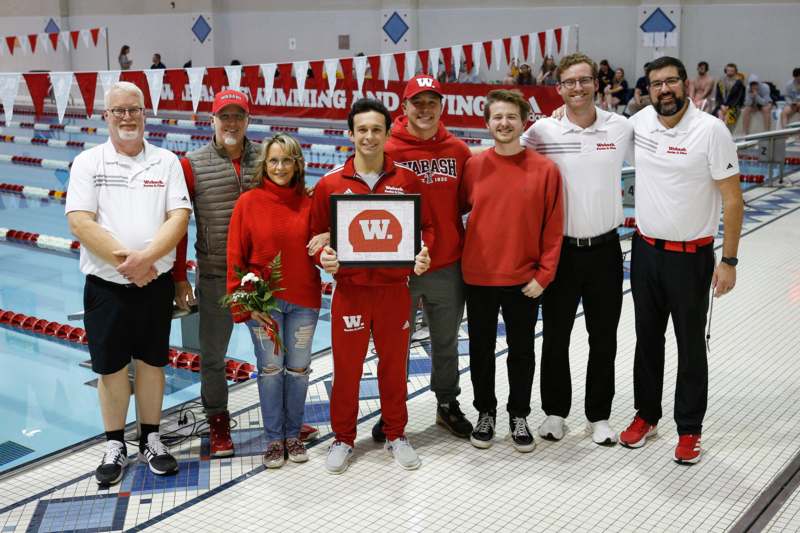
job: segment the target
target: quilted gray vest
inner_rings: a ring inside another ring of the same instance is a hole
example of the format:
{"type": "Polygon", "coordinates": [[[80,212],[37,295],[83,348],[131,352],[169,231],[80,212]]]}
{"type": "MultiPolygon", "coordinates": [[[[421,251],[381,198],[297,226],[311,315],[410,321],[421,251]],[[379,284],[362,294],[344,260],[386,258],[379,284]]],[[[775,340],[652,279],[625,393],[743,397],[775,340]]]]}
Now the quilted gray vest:
{"type": "Polygon", "coordinates": [[[193,202],[197,231],[196,250],[199,273],[226,276],[226,254],[228,227],[234,206],[240,195],[251,187],[261,147],[245,139],[241,160],[241,179],[237,176],[233,164],[222,147],[215,144],[213,140],[205,146],[186,154],[193,171],[195,192],[193,202]]]}

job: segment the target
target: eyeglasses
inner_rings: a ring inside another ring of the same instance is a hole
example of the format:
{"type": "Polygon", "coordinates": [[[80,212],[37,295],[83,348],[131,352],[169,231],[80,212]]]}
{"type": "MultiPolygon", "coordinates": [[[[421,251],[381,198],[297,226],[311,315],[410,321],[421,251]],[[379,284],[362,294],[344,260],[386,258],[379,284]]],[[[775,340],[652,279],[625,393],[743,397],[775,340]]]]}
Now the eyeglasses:
{"type": "Polygon", "coordinates": [[[108,111],[116,118],[121,119],[128,115],[132,118],[136,118],[140,116],[144,108],[138,107],[132,108],[113,108],[108,111]]]}
{"type": "Polygon", "coordinates": [[[581,78],[562,80],[559,84],[569,89],[575,88],[578,83],[583,87],[588,87],[593,85],[595,78],[590,76],[582,77],[581,78]]]}
{"type": "Polygon", "coordinates": [[[272,168],[284,167],[288,166],[289,167],[293,166],[295,161],[294,158],[280,158],[282,159],[275,158],[271,158],[267,160],[267,165],[272,168]]]}
{"type": "Polygon", "coordinates": [[[650,88],[651,88],[657,91],[660,91],[664,85],[668,86],[670,88],[675,88],[682,83],[682,79],[678,77],[673,77],[663,80],[656,80],[650,82],[650,88]]]}
{"type": "Polygon", "coordinates": [[[244,113],[224,113],[216,115],[218,119],[224,122],[231,121],[241,122],[241,121],[245,120],[246,116],[244,113]]]}

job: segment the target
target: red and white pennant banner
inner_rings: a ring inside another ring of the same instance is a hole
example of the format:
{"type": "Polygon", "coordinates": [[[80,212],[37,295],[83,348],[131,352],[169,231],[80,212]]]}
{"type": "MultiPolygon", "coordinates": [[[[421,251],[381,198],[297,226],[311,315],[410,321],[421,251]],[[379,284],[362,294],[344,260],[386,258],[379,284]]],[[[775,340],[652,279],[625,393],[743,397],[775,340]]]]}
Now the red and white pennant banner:
{"type": "Polygon", "coordinates": [[[19,36],[5,36],[0,43],[0,54],[7,52],[11,55],[18,53],[25,55],[29,53],[33,54],[39,51],[46,53],[59,50],[59,45],[62,50],[77,49],[79,44],[79,39],[82,38],[85,47],[97,46],[100,39],[106,35],[106,28],[92,28],[87,29],[46,33],[45,32],[19,36]]]}

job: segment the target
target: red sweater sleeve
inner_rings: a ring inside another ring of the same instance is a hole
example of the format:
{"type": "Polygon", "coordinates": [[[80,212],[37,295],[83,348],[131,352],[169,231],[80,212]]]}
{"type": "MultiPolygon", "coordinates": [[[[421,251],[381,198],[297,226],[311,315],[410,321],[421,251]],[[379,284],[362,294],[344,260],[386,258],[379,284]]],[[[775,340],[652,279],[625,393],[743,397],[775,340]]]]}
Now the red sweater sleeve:
{"type": "Polygon", "coordinates": [[[471,195],[472,181],[471,177],[468,173],[467,170],[470,165],[469,161],[466,162],[461,179],[459,179],[458,194],[458,199],[459,211],[462,216],[472,210],[472,202],[471,195]]]}
{"type": "MultiPolygon", "coordinates": [[[[187,259],[188,237],[188,233],[186,233],[176,247],[176,257],[173,265],[172,274],[174,282],[187,281],[187,268],[186,263],[187,259]]],[[[180,161],[188,191],[191,199],[194,199],[194,177],[189,159],[183,158],[180,161]]]]}
{"type": "MultiPolygon", "coordinates": [[[[227,244],[227,280],[226,285],[227,293],[231,294],[241,282],[235,272],[236,267],[247,270],[247,259],[250,255],[251,240],[249,236],[247,227],[243,222],[247,210],[246,201],[243,196],[235,205],[229,225],[227,244]]],[[[244,322],[250,318],[250,313],[232,308],[231,311],[235,322],[244,322]]]]}
{"type": "MultiPolygon", "coordinates": [[[[310,232],[312,237],[319,234],[331,231],[330,224],[330,196],[325,183],[324,177],[315,185],[310,215],[310,232]]],[[[320,257],[322,252],[321,248],[314,256],[315,264],[321,267],[320,257]]]]}
{"type": "Polygon", "coordinates": [[[540,247],[541,252],[539,264],[534,277],[542,288],[546,288],[554,279],[563,241],[563,225],[564,215],[562,191],[562,180],[558,169],[554,163],[547,172],[545,198],[545,210],[540,247]]]}

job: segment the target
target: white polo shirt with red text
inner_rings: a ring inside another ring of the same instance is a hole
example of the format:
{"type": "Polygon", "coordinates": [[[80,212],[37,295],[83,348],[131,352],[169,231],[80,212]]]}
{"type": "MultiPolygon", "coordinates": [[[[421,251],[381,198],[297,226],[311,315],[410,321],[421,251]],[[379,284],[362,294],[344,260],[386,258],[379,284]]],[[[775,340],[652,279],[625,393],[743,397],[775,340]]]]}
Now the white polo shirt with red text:
{"type": "Polygon", "coordinates": [[[597,119],[590,127],[582,128],[572,123],[565,112],[561,119],[543,118],[536,121],[523,135],[521,141],[557,164],[562,177],[565,202],[564,234],[569,237],[582,238],[594,237],[613,230],[622,224],[624,219],[621,190],[621,171],[624,161],[633,159],[633,126],[624,117],[596,108],[597,119]]]}
{"type": "Polygon", "coordinates": [[[728,129],[721,120],[700,110],[689,100],[687,110],[681,120],[675,127],[668,129],[660,122],[654,108],[649,106],[631,117],[635,139],[635,205],[637,226],[642,234],[652,238],[673,241],[689,241],[717,235],[721,209],[721,194],[714,182],[740,173],[736,146],[728,129]]]}
{"type": "MultiPolygon", "coordinates": [[[[191,211],[192,206],[179,161],[175,154],[144,141],[144,148],[137,156],[131,157],[118,153],[110,140],[103,144],[83,151],[74,160],[71,168],[67,194],[65,212],[86,211],[96,214],[96,222],[127,249],[142,250],[149,245],[164,222],[169,211],[182,208],[191,211]]],[[[85,274],[91,274],[111,282],[122,284],[130,282],[113,267],[84,247],[80,248],[80,269],[85,274]]],[[[159,274],[171,270],[175,257],[175,249],[159,259],[153,264],[159,274]]]]}

